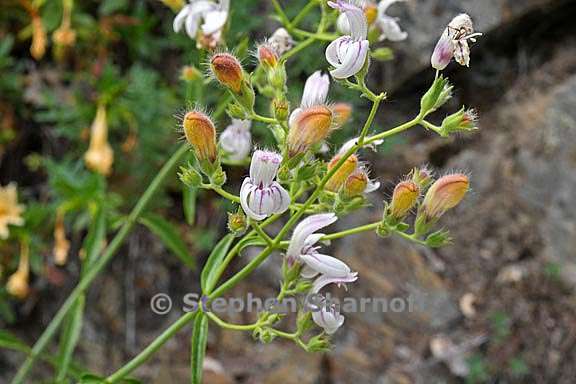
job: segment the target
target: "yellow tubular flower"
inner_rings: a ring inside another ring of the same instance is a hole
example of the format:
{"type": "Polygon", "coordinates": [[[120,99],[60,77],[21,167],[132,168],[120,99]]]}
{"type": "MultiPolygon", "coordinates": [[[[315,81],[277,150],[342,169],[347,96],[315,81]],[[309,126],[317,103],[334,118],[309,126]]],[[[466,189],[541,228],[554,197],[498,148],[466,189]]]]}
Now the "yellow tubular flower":
{"type": "Polygon", "coordinates": [[[399,219],[405,216],[415,205],[418,199],[420,193],[420,189],[416,183],[412,181],[402,181],[395,186],[390,207],[390,213],[394,218],[399,219]]]}
{"type": "Polygon", "coordinates": [[[57,212],[56,221],[54,231],[54,239],[55,241],[53,249],[55,264],[60,266],[65,265],[67,260],[70,246],[70,242],[67,240],[66,235],[64,221],[64,213],[65,213],[63,209],[58,209],[57,212]]]}
{"type": "Polygon", "coordinates": [[[29,293],[29,247],[27,243],[21,242],[21,251],[19,265],[17,271],[9,277],[6,286],[7,291],[12,295],[21,300],[27,297],[29,293]]]}
{"type": "Polygon", "coordinates": [[[242,82],[244,78],[244,73],[241,65],[237,58],[230,54],[226,53],[219,53],[214,55],[213,55],[210,61],[210,67],[213,74],[220,83],[236,93],[241,91],[242,82]]]}
{"type": "Polygon", "coordinates": [[[85,163],[88,168],[105,176],[110,174],[112,167],[114,155],[113,151],[107,140],[108,133],[107,116],[106,106],[102,103],[99,103],[96,116],[91,127],[91,133],[89,149],[84,156],[85,163]]]}
{"type": "Polygon", "coordinates": [[[4,187],[0,186],[0,239],[5,239],[9,237],[9,225],[20,226],[24,224],[24,219],[21,217],[24,210],[24,206],[18,204],[17,195],[17,188],[15,183],[11,183],[4,187]]]}

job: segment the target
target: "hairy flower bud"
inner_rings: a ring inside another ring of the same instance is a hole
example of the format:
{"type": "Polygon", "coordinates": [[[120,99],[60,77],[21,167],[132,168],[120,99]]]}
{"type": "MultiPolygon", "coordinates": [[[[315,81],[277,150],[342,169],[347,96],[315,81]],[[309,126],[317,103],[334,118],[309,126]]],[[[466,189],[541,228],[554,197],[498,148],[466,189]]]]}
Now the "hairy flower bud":
{"type": "Polygon", "coordinates": [[[210,67],[213,74],[220,83],[236,93],[240,93],[242,87],[242,83],[244,79],[244,73],[241,65],[237,58],[228,53],[217,53],[212,56],[210,62],[210,67]]]}
{"type": "Polygon", "coordinates": [[[411,180],[419,186],[420,190],[424,189],[433,182],[433,176],[431,171],[425,166],[421,168],[417,167],[412,169],[411,173],[410,171],[411,180]]]}
{"type": "Polygon", "coordinates": [[[29,292],[29,272],[30,268],[29,263],[29,247],[27,243],[22,243],[21,246],[20,259],[19,263],[18,268],[8,279],[6,285],[6,289],[8,293],[14,296],[19,299],[25,299],[29,292]]]}
{"type": "Polygon", "coordinates": [[[181,72],[180,78],[186,82],[190,82],[201,79],[202,75],[200,71],[194,66],[188,65],[182,67],[181,72]]]}
{"type": "Polygon", "coordinates": [[[195,111],[190,111],[184,116],[183,123],[183,128],[186,139],[192,147],[197,158],[200,162],[207,161],[210,163],[214,163],[217,159],[216,130],[214,125],[208,116],[201,112],[195,111]]]}
{"type": "MultiPolygon", "coordinates": [[[[337,193],[344,184],[348,178],[357,168],[358,164],[358,160],[357,156],[353,154],[347,158],[345,162],[341,166],[328,181],[325,186],[325,190],[332,192],[337,193]]],[[[332,158],[327,167],[329,172],[340,161],[341,157],[340,155],[337,155],[332,158]]]]}
{"type": "Polygon", "coordinates": [[[287,140],[289,156],[291,157],[306,152],[312,146],[319,143],[327,137],[332,129],[333,115],[332,111],[327,107],[323,105],[318,105],[303,109],[296,114],[292,114],[290,120],[290,128],[287,140]]]}
{"type": "Polygon", "coordinates": [[[459,204],[469,190],[469,180],[467,176],[463,174],[451,174],[442,177],[435,182],[429,189],[427,192],[421,207],[423,214],[429,219],[436,219],[443,215],[448,210],[459,204]]]}
{"type": "Polygon", "coordinates": [[[246,216],[241,209],[237,213],[228,213],[228,229],[233,233],[238,236],[243,234],[246,230],[248,228],[248,224],[246,218],[246,216]]]}
{"type": "Polygon", "coordinates": [[[421,99],[421,115],[425,116],[433,112],[439,108],[447,102],[452,96],[452,92],[453,86],[451,86],[447,79],[442,76],[438,76],[438,78],[434,82],[431,87],[421,99]]]}
{"type": "Polygon", "coordinates": [[[414,182],[409,180],[398,183],[394,189],[391,203],[389,208],[392,218],[397,219],[401,219],[414,207],[420,194],[420,187],[414,182]]]}
{"type": "Polygon", "coordinates": [[[478,119],[476,112],[472,109],[465,110],[463,106],[459,111],[453,114],[446,117],[443,121],[440,130],[440,134],[443,136],[448,136],[453,133],[459,132],[463,132],[472,131],[478,129],[476,124],[478,119]]]}
{"type": "Polygon", "coordinates": [[[268,69],[276,67],[278,63],[279,59],[276,49],[269,43],[263,43],[258,46],[257,51],[257,57],[260,64],[264,67],[268,69]]]}
{"type": "Polygon", "coordinates": [[[202,178],[201,174],[197,171],[189,164],[187,167],[180,167],[180,171],[178,174],[180,181],[189,187],[196,187],[200,186],[202,182],[202,178]]]}
{"type": "Polygon", "coordinates": [[[338,102],[332,106],[332,110],[334,114],[334,119],[336,127],[340,127],[348,122],[351,116],[353,110],[352,105],[344,102],[338,102]]]}
{"type": "Polygon", "coordinates": [[[368,186],[370,181],[367,173],[362,168],[358,168],[347,178],[343,185],[341,189],[341,196],[344,200],[348,200],[361,195],[365,192],[368,186]]]}
{"type": "Polygon", "coordinates": [[[287,119],[289,110],[289,102],[284,98],[275,98],[272,103],[273,113],[276,119],[280,121],[284,121],[287,119]]]}

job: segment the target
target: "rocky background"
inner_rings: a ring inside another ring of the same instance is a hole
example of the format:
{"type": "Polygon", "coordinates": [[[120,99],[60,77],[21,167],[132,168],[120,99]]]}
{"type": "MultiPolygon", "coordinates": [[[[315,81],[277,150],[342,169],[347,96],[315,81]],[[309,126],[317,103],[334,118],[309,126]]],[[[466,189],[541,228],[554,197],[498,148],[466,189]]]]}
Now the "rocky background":
{"type": "MultiPolygon", "coordinates": [[[[336,334],[332,353],[307,355],[296,346],[280,340],[268,345],[259,344],[246,334],[211,329],[205,370],[207,383],[376,383],[380,384],[485,382],[514,383],[573,383],[576,376],[576,222],[576,62],[576,3],[569,0],[419,0],[394,8],[410,35],[407,42],[394,45],[398,60],[372,69],[374,78],[390,93],[378,116],[380,126],[387,127],[411,117],[421,95],[434,77],[427,63],[440,29],[458,12],[468,11],[485,35],[473,48],[472,67],[468,70],[451,65],[448,74],[458,92],[448,109],[462,104],[477,107],[481,117],[480,132],[447,140],[418,128],[403,136],[401,143],[383,155],[366,153],[385,189],[372,197],[374,205],[379,208],[396,180],[416,165],[428,163],[439,173],[461,168],[471,175],[473,191],[465,203],[442,221],[451,231],[456,243],[436,251],[420,248],[396,238],[380,239],[371,232],[337,241],[331,249],[361,276],[348,294],[352,296],[419,297],[433,304],[412,312],[347,314],[346,325],[336,334]]],[[[82,361],[96,371],[109,372],[139,351],[180,315],[176,310],[163,317],[150,313],[148,300],[158,292],[168,292],[174,297],[198,290],[198,275],[184,270],[144,231],[135,231],[128,245],[90,292],[90,304],[79,349],[82,361]]],[[[135,373],[147,383],[183,383],[188,381],[189,331],[185,331],[169,342],[151,361],[135,373]]],[[[15,330],[33,341],[54,310],[54,302],[64,299],[60,291],[55,290],[21,311],[35,322],[18,324],[15,330]]],[[[241,295],[249,291],[267,298],[277,288],[279,256],[275,256],[230,295],[241,295]]],[[[378,220],[378,208],[352,216],[339,226],[378,220]]],[[[218,212],[208,204],[199,213],[199,223],[218,212]]],[[[0,359],[5,367],[13,367],[21,357],[8,355],[0,359]]],[[[236,261],[236,268],[244,264],[248,254],[236,261]]],[[[250,321],[248,315],[229,320],[250,321]]],[[[1,369],[0,382],[10,370],[1,369]]]]}

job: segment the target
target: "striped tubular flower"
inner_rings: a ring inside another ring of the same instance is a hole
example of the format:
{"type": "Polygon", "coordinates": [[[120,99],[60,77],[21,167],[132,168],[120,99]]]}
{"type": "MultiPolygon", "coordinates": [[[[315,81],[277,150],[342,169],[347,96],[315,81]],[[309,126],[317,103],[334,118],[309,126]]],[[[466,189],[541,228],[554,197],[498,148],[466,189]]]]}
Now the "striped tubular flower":
{"type": "Polygon", "coordinates": [[[343,12],[347,16],[350,27],[350,34],[338,38],[329,44],[325,53],[327,61],[335,68],[330,73],[335,79],[345,79],[355,75],[363,68],[368,56],[369,48],[369,43],[367,37],[368,24],[363,10],[355,5],[343,0],[338,0],[335,2],[329,0],[328,5],[343,12]]]}
{"type": "Polygon", "coordinates": [[[240,194],[240,200],[242,208],[247,215],[254,220],[260,221],[273,214],[282,213],[286,211],[290,204],[290,197],[288,193],[278,182],[274,181],[280,164],[282,160],[282,156],[274,152],[268,151],[258,150],[253,153],[250,169],[250,176],[245,178],[241,187],[240,194]]]}
{"type": "Polygon", "coordinates": [[[403,31],[399,25],[397,19],[386,14],[386,12],[391,5],[395,3],[403,0],[382,0],[378,5],[378,14],[375,22],[377,27],[381,32],[379,39],[379,41],[389,40],[395,42],[401,41],[406,39],[408,35],[407,32],[403,31]]]}
{"type": "Polygon", "coordinates": [[[190,0],[190,3],[184,6],[176,16],[173,22],[173,28],[176,33],[180,32],[183,27],[190,38],[196,40],[199,47],[213,49],[221,42],[222,32],[228,18],[230,2],[229,0],[222,0],[218,3],[211,0],[190,0]]]}
{"type": "Polygon", "coordinates": [[[303,220],[295,227],[286,255],[288,264],[292,265],[297,262],[301,262],[305,264],[301,272],[301,276],[305,278],[312,278],[320,274],[324,276],[336,278],[346,278],[353,274],[348,266],[343,262],[334,257],[318,253],[319,247],[314,246],[324,234],[314,232],[335,222],[337,219],[336,215],[332,213],[311,215],[303,220]]]}
{"type": "Polygon", "coordinates": [[[230,160],[235,161],[242,161],[250,154],[251,148],[251,134],[250,129],[251,125],[251,121],[247,120],[232,119],[232,124],[227,127],[222,133],[219,140],[220,146],[224,151],[230,160]]]}
{"type": "Polygon", "coordinates": [[[318,304],[318,308],[315,309],[312,313],[312,319],[319,327],[323,328],[325,332],[329,335],[333,334],[344,324],[345,318],[340,312],[338,308],[334,303],[330,304],[323,297],[318,304]]]}

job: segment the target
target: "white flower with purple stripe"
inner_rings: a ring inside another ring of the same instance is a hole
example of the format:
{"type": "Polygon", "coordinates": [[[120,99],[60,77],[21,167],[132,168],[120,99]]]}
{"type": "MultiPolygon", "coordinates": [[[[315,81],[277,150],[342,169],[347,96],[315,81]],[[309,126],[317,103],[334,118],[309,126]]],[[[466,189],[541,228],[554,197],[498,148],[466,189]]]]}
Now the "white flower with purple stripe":
{"type": "Polygon", "coordinates": [[[330,277],[345,278],[352,274],[350,268],[343,262],[334,257],[318,253],[319,247],[314,246],[324,234],[315,232],[335,222],[337,219],[336,215],[332,213],[311,215],[300,222],[295,228],[286,254],[287,258],[288,264],[292,265],[296,262],[301,262],[305,264],[301,272],[302,277],[307,278],[312,278],[319,274],[330,277]]]}
{"type": "Polygon", "coordinates": [[[366,41],[368,28],[366,17],[362,9],[351,3],[341,0],[334,2],[329,0],[328,5],[341,11],[347,16],[350,28],[350,35],[342,36],[330,43],[326,50],[326,59],[334,68],[330,73],[335,79],[345,79],[358,73],[363,67],[366,61],[369,50],[369,43],[367,39],[366,41]]]}
{"type": "Polygon", "coordinates": [[[232,119],[232,124],[227,127],[222,133],[219,140],[221,147],[227,155],[230,160],[239,162],[245,159],[249,154],[251,150],[251,132],[250,134],[251,120],[246,120],[232,119]]]}
{"type": "Polygon", "coordinates": [[[312,318],[315,323],[322,328],[329,335],[335,333],[339,327],[343,325],[345,319],[343,315],[341,315],[336,305],[326,303],[325,299],[319,303],[318,307],[312,313],[312,318]]]}
{"type": "Polygon", "coordinates": [[[240,202],[243,209],[248,216],[253,219],[259,221],[273,214],[282,213],[286,211],[290,204],[290,197],[288,193],[278,182],[274,181],[276,177],[278,169],[282,160],[282,156],[275,152],[262,150],[258,150],[253,153],[250,169],[250,176],[244,179],[240,192],[240,202]]]}

